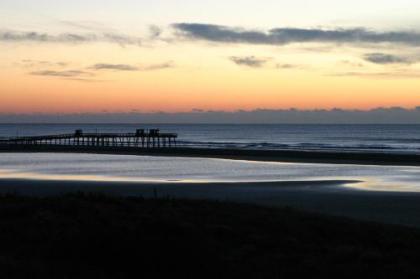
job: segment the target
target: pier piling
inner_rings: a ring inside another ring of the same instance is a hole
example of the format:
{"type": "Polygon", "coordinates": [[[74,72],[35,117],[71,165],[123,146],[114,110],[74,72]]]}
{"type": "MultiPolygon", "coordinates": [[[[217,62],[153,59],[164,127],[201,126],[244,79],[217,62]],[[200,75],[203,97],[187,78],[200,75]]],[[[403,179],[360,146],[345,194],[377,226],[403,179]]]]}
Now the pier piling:
{"type": "Polygon", "coordinates": [[[152,129],[148,131],[144,129],[137,129],[135,133],[84,133],[83,130],[77,130],[72,134],[47,135],[43,136],[28,136],[9,138],[0,140],[0,144],[15,145],[44,145],[79,146],[118,147],[156,148],[170,148],[176,146],[176,140],[178,135],[174,133],[162,133],[157,129],[152,129]]]}

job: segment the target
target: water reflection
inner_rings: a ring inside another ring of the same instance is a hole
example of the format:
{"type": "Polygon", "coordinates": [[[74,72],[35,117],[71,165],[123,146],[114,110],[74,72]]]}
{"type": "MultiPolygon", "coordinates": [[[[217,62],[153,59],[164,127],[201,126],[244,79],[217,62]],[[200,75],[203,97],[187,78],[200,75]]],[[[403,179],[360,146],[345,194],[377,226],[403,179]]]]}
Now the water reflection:
{"type": "Polygon", "coordinates": [[[285,181],[360,180],[360,183],[347,184],[344,186],[362,190],[420,192],[420,167],[378,166],[286,163],[258,162],[195,158],[178,158],[152,157],[82,154],[51,154],[47,153],[25,154],[11,154],[6,153],[0,155],[0,178],[7,179],[69,180],[98,181],[151,182],[165,182],[169,183],[180,182],[206,183],[211,182],[252,182],[285,181]]]}

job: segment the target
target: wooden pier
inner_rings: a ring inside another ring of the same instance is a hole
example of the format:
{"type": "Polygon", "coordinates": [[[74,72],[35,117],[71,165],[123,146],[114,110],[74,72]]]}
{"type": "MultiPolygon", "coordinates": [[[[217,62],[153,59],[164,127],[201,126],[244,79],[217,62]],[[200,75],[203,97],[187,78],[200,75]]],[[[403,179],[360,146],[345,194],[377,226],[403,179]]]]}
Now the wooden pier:
{"type": "Polygon", "coordinates": [[[85,133],[81,130],[77,130],[71,134],[50,135],[42,136],[27,136],[3,139],[0,139],[0,144],[7,145],[43,145],[66,146],[87,146],[110,147],[133,147],[150,149],[148,148],[169,148],[177,145],[177,139],[178,135],[173,133],[160,133],[160,130],[156,129],[152,129],[147,131],[143,129],[139,129],[134,133],[123,133],[119,134],[109,133],[85,133]]]}

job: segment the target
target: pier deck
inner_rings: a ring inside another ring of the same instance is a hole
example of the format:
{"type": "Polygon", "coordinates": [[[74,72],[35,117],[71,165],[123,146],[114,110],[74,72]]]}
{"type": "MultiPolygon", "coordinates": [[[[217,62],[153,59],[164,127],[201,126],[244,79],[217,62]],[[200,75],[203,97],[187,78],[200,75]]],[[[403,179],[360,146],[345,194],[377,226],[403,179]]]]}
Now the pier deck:
{"type": "Polygon", "coordinates": [[[0,144],[7,145],[49,145],[72,146],[96,146],[119,147],[159,148],[169,148],[177,145],[177,140],[178,135],[174,133],[161,133],[156,128],[148,131],[140,129],[133,133],[85,133],[81,130],[78,130],[71,134],[48,135],[38,136],[28,136],[0,139],[0,144]]]}

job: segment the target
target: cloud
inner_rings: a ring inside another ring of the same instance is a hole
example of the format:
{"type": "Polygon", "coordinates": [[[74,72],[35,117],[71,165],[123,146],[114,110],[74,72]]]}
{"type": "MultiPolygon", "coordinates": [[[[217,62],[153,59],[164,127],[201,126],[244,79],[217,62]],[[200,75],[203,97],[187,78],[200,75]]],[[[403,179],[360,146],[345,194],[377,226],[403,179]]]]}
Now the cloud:
{"type": "Polygon", "coordinates": [[[203,40],[212,42],[227,43],[266,44],[264,45],[285,45],[295,43],[310,43],[314,42],[323,43],[392,43],[420,46],[420,33],[412,31],[390,31],[382,32],[374,31],[363,28],[345,29],[347,28],[326,29],[312,28],[314,29],[291,28],[275,28],[267,31],[249,30],[242,28],[236,28],[220,25],[193,23],[177,23],[172,25],[180,36],[186,38],[196,40],[203,40]]]}
{"type": "Polygon", "coordinates": [[[251,67],[256,68],[258,68],[264,66],[264,64],[268,62],[269,58],[258,58],[254,56],[245,56],[243,57],[233,56],[229,58],[229,59],[238,65],[251,67]]]}
{"type": "Polygon", "coordinates": [[[69,63],[60,61],[56,62],[41,60],[37,60],[25,59],[20,61],[22,62],[20,63],[16,63],[23,66],[24,67],[32,68],[33,67],[64,67],[69,65],[67,64],[69,63]]]}
{"type": "Polygon", "coordinates": [[[85,33],[81,34],[77,33],[69,33],[53,34],[36,32],[4,31],[0,31],[0,42],[18,42],[16,43],[25,42],[50,43],[66,43],[70,44],[91,43],[99,42],[114,43],[118,44],[122,46],[129,45],[136,45],[140,46],[142,42],[141,38],[127,36],[122,34],[106,32],[102,33],[85,33]]]}
{"type": "Polygon", "coordinates": [[[277,64],[276,67],[278,69],[290,69],[299,68],[299,66],[298,65],[288,64],[277,64]]]}
{"type": "Polygon", "coordinates": [[[405,123],[416,124],[420,124],[420,107],[409,109],[397,107],[392,107],[388,108],[377,108],[369,110],[323,109],[306,110],[296,109],[259,109],[246,111],[240,110],[232,112],[220,111],[208,111],[197,109],[189,112],[169,113],[162,112],[150,113],[143,113],[135,111],[124,113],[105,112],[101,113],[50,114],[4,114],[0,113],[0,123],[122,123],[151,123],[155,124],[160,123],[214,123],[225,124],[229,123],[240,124],[247,124],[251,123],[258,124],[279,124],[283,123],[294,124],[300,124],[304,123],[313,124],[371,124],[375,123],[380,124],[400,124],[405,123]]]}
{"type": "Polygon", "coordinates": [[[359,77],[364,78],[385,79],[389,80],[392,79],[416,79],[420,78],[420,72],[416,71],[410,71],[406,70],[404,71],[400,71],[378,72],[373,72],[351,71],[349,72],[335,73],[328,76],[343,77],[359,77]]]}
{"type": "Polygon", "coordinates": [[[343,60],[339,62],[343,65],[344,65],[357,68],[361,68],[364,67],[364,64],[356,61],[347,60],[343,60]]]}
{"type": "Polygon", "coordinates": [[[96,64],[88,68],[95,70],[110,70],[127,71],[138,71],[139,69],[140,68],[131,65],[123,64],[96,64]]]}
{"type": "Polygon", "coordinates": [[[101,22],[93,21],[76,21],[62,20],[58,20],[58,22],[57,23],[66,27],[69,27],[84,30],[107,32],[113,32],[116,31],[109,28],[108,28],[103,24],[101,22]]]}
{"type": "MultiPolygon", "coordinates": [[[[33,71],[28,74],[35,76],[40,76],[55,77],[64,78],[68,80],[80,81],[89,82],[97,82],[102,80],[93,79],[91,78],[97,76],[93,73],[88,71],[80,70],[53,70],[50,69],[46,70],[33,71]]],[[[138,67],[126,64],[111,64],[99,63],[94,65],[87,68],[86,69],[97,71],[107,70],[120,71],[151,71],[169,68],[174,66],[171,61],[166,63],[158,64],[154,64],[142,67],[138,67]]]]}
{"type": "Polygon", "coordinates": [[[151,71],[164,69],[173,67],[173,63],[171,62],[166,62],[164,63],[158,64],[154,64],[143,66],[135,66],[127,64],[115,64],[99,63],[92,66],[87,69],[98,70],[104,70],[125,71],[151,71]]]}
{"type": "Polygon", "coordinates": [[[67,78],[86,77],[90,77],[94,75],[92,73],[79,70],[67,70],[63,71],[47,70],[44,70],[40,71],[36,71],[29,73],[32,75],[39,76],[43,76],[60,77],[67,78]]]}
{"type": "Polygon", "coordinates": [[[166,62],[164,63],[158,64],[154,64],[142,67],[141,70],[146,71],[162,70],[163,69],[173,68],[174,66],[173,62],[166,62]]]}
{"type": "Polygon", "coordinates": [[[379,64],[394,64],[399,63],[399,64],[403,63],[408,64],[412,62],[407,58],[395,55],[388,54],[382,53],[369,53],[364,56],[364,59],[372,63],[379,64]]]}
{"type": "Polygon", "coordinates": [[[158,26],[154,25],[150,25],[149,28],[150,37],[151,37],[152,39],[159,38],[163,32],[163,30],[158,26]]]}

